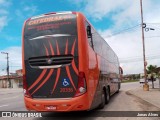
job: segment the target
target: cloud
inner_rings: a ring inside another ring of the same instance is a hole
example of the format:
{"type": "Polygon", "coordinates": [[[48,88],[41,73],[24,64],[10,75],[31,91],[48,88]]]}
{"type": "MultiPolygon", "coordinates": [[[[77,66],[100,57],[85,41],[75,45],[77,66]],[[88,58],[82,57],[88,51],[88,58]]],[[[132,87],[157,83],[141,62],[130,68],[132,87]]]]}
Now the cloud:
{"type": "Polygon", "coordinates": [[[8,14],[8,11],[3,9],[0,9],[0,13],[1,15],[5,15],[8,14]]]}
{"type": "Polygon", "coordinates": [[[38,11],[37,6],[33,5],[28,6],[26,5],[21,4],[23,5],[20,7],[20,9],[15,10],[15,12],[16,16],[20,19],[18,20],[22,20],[26,19],[27,16],[27,18],[32,16],[38,11]]]}
{"type": "Polygon", "coordinates": [[[8,23],[7,16],[3,16],[1,17],[0,18],[0,32],[6,25],[7,27],[8,23]]]}
{"type": "MultiPolygon", "coordinates": [[[[115,52],[118,56],[119,58],[124,58],[126,59],[131,57],[140,56],[142,55],[142,50],[141,48],[142,44],[140,36],[140,28],[136,28],[138,29],[135,29],[135,31],[123,33],[124,34],[120,34],[116,36],[110,37],[107,36],[112,33],[112,32],[108,30],[102,31],[100,33],[102,36],[107,42],[115,52]]],[[[120,64],[124,70],[125,75],[127,73],[135,73],[140,72],[141,68],[142,70],[143,65],[138,67],[139,68],[135,67],[134,68],[135,64],[135,62],[134,64],[133,62],[131,66],[127,65],[132,63],[128,63],[126,64],[121,62],[121,59],[120,60],[120,64]],[[138,72],[137,70],[138,68],[138,72]],[[131,68],[133,69],[130,69],[131,68]]],[[[139,61],[138,64],[140,63],[139,61]]]]}
{"type": "Polygon", "coordinates": [[[3,29],[3,28],[7,26],[9,21],[8,18],[9,11],[7,9],[11,4],[9,1],[5,0],[0,0],[0,16],[1,14],[0,19],[0,33],[3,29]]]}
{"type": "Polygon", "coordinates": [[[0,0],[0,4],[4,4],[5,0],[0,0]]]}
{"type": "Polygon", "coordinates": [[[124,74],[137,73],[143,73],[143,60],[142,45],[142,41],[140,31],[141,30],[140,27],[136,27],[138,28],[132,31],[132,32],[130,31],[125,33],[110,37],[107,36],[113,32],[107,30],[105,31],[101,31],[100,33],[102,36],[115,52],[116,53],[118,57],[120,62],[120,66],[123,68],[124,72],[124,74]]]}
{"type": "Polygon", "coordinates": [[[0,6],[7,7],[11,5],[11,2],[7,0],[0,0],[0,6]]]}
{"type": "MultiPolygon", "coordinates": [[[[101,24],[101,19],[105,20],[110,19],[110,21],[111,27],[107,28],[104,30],[99,29],[98,31],[113,49],[116,53],[120,59],[121,63],[122,68],[123,66],[124,72],[125,74],[136,73],[143,73],[143,56],[142,41],[140,23],[141,25],[140,2],[139,0],[119,0],[115,2],[111,0],[96,0],[94,1],[88,0],[85,6],[83,6],[83,12],[90,18],[95,20],[101,24]],[[124,31],[126,32],[120,32],[124,29],[129,28],[139,24],[139,26],[129,30],[124,31]],[[115,35],[115,34],[118,30],[119,34],[115,35]],[[111,36],[113,37],[108,37],[111,36]]],[[[151,31],[145,32],[145,47],[146,51],[145,51],[147,59],[148,65],[151,64],[155,65],[160,66],[160,62],[157,61],[160,59],[160,52],[159,54],[160,49],[159,44],[160,46],[160,37],[158,37],[160,33],[160,24],[147,24],[147,27],[150,27],[155,29],[155,31],[151,31]]],[[[160,10],[160,6],[159,8],[160,1],[158,0],[143,0],[143,8],[144,22],[147,23],[160,23],[160,15],[159,17],[160,10]]],[[[81,4],[83,3],[78,3],[81,4]]]]}
{"type": "MultiPolygon", "coordinates": [[[[20,41],[21,43],[20,39],[21,41],[21,36],[12,36],[4,34],[5,35],[0,36],[4,39],[6,39],[6,40],[11,42],[16,41],[20,41]]],[[[5,42],[5,41],[4,40],[4,42],[5,42]]]]}
{"type": "MultiPolygon", "coordinates": [[[[14,47],[5,48],[7,49],[0,50],[0,52],[5,52],[9,53],[9,58],[10,72],[11,73],[15,72],[15,70],[20,69],[22,68],[22,64],[21,55],[22,57],[21,52],[21,47],[13,46],[14,47]]],[[[6,65],[7,61],[6,58],[6,54],[1,54],[0,57],[0,64],[1,62],[0,67],[0,75],[2,75],[6,74],[6,65]]]]}
{"type": "Polygon", "coordinates": [[[67,0],[67,2],[72,4],[76,5],[76,7],[80,8],[80,9],[84,7],[87,3],[87,1],[83,0],[67,0]]]}
{"type": "MultiPolygon", "coordinates": [[[[73,1],[72,3],[82,7],[81,9],[88,17],[92,18],[97,21],[102,19],[109,18],[113,21],[113,25],[119,27],[129,26],[136,23],[141,23],[140,14],[140,0],[119,0],[115,2],[114,2],[111,0],[98,0],[92,1],[94,0],[89,0],[87,1],[73,1]],[[85,6],[80,6],[83,5],[85,6]]],[[[155,13],[155,16],[152,18],[156,18],[159,16],[157,16],[159,12],[160,8],[159,6],[160,2],[159,0],[143,0],[144,22],[145,21],[151,18],[151,14],[155,13]]],[[[157,18],[156,20],[158,20],[157,18]]]]}
{"type": "MultiPolygon", "coordinates": [[[[135,73],[143,73],[143,51],[142,44],[141,29],[142,28],[138,27],[137,28],[130,31],[126,31],[126,33],[117,34],[117,35],[111,37],[107,36],[112,34],[112,30],[110,29],[111,30],[98,31],[112,48],[118,56],[120,61],[120,64],[124,70],[125,75],[126,74],[135,73]]],[[[159,54],[160,49],[159,44],[160,46],[160,35],[159,37],[160,30],[158,29],[154,31],[145,32],[145,52],[148,65],[151,65],[149,64],[160,66],[160,61],[159,63],[160,57],[160,52],[159,54]]],[[[153,24],[152,27],[154,27],[153,24]]],[[[159,26],[160,28],[160,25],[159,26]]]]}
{"type": "Polygon", "coordinates": [[[37,7],[32,5],[33,6],[26,6],[24,7],[24,11],[28,11],[26,12],[30,11],[35,12],[37,11],[37,7]]]}
{"type": "MultiPolygon", "coordinates": [[[[120,0],[116,1],[110,0],[89,0],[85,1],[79,0],[68,0],[68,1],[78,7],[80,11],[84,12],[88,19],[92,19],[97,21],[95,22],[99,24],[103,24],[101,20],[108,22],[112,25],[105,29],[96,28],[99,32],[113,49],[116,53],[120,59],[125,74],[134,73],[139,73],[143,72],[143,60],[141,30],[140,26],[135,28],[119,34],[115,35],[116,31],[122,31],[123,29],[132,27],[136,25],[141,24],[140,11],[140,0],[120,0]]],[[[151,31],[145,32],[145,38],[146,56],[150,59],[146,61],[148,61],[148,65],[151,64],[155,65],[160,66],[160,62],[158,62],[160,57],[153,57],[160,55],[159,50],[160,52],[160,37],[158,37],[160,33],[160,24],[151,24],[154,23],[160,23],[160,15],[159,17],[160,9],[159,5],[160,1],[158,0],[143,0],[144,22],[147,23],[147,27],[155,28],[155,31],[151,31]],[[151,59],[156,58],[158,59],[151,59]]],[[[20,5],[19,8],[14,11],[16,18],[22,21],[23,20],[34,15],[38,11],[38,7],[32,4],[28,4],[23,1],[23,4],[20,5]]],[[[9,2],[5,0],[0,0],[0,14],[3,16],[0,16],[0,31],[8,24],[7,18],[8,20],[8,9],[3,6],[8,6],[9,2]]],[[[13,48],[7,48],[2,51],[7,51],[11,53],[11,58],[16,60],[11,60],[11,64],[15,65],[20,66],[21,52],[20,48],[16,48],[12,47],[13,48]],[[16,57],[14,56],[19,55],[16,57]]],[[[3,62],[0,66],[6,64],[6,60],[3,54],[3,58],[0,57],[3,62]]],[[[14,38],[9,38],[12,39],[14,38]]]]}

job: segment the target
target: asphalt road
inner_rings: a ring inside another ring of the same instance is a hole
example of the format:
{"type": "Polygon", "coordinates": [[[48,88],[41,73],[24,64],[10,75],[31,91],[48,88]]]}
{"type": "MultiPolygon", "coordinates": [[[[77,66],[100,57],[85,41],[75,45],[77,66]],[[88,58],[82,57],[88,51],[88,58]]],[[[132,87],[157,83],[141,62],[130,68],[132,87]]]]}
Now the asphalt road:
{"type": "MultiPolygon", "coordinates": [[[[103,110],[98,110],[88,112],[80,112],[62,113],[43,113],[44,116],[49,118],[52,119],[64,120],[65,119],[81,119],[85,120],[92,119],[96,120],[96,119],[100,120],[104,120],[108,118],[110,120],[156,120],[160,119],[160,118],[153,117],[155,118],[147,117],[149,118],[143,117],[109,117],[109,118],[103,115],[106,113],[103,111],[144,111],[148,110],[155,111],[159,111],[159,108],[148,103],[132,95],[127,92],[128,90],[135,89],[138,87],[142,86],[143,85],[138,83],[138,82],[135,82],[131,83],[124,83],[122,84],[120,92],[112,96],[110,100],[109,104],[107,104],[103,110]],[[66,116],[68,117],[63,117],[66,116]]],[[[11,90],[5,91],[7,90],[0,90],[0,111],[26,111],[23,100],[23,94],[22,89],[17,89],[10,91],[11,90]]],[[[46,119],[44,118],[27,118],[25,119],[37,120],[42,119],[46,119]]],[[[17,120],[19,119],[15,118],[13,119],[17,120]]]]}
{"type": "Polygon", "coordinates": [[[26,110],[24,106],[23,95],[23,90],[21,89],[14,89],[16,90],[12,89],[10,90],[6,90],[2,89],[4,90],[0,90],[0,111],[22,111],[26,110]]]}

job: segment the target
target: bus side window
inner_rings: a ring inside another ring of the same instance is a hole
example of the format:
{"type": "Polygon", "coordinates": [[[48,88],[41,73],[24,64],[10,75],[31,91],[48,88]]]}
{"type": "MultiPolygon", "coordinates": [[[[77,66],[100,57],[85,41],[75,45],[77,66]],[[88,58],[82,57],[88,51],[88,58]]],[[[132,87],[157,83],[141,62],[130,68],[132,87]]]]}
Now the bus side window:
{"type": "Polygon", "coordinates": [[[88,23],[87,21],[86,23],[86,29],[88,42],[90,46],[94,49],[93,44],[92,34],[91,27],[88,23]]]}
{"type": "Polygon", "coordinates": [[[119,67],[119,72],[122,76],[123,75],[123,71],[122,67],[119,67]]]}

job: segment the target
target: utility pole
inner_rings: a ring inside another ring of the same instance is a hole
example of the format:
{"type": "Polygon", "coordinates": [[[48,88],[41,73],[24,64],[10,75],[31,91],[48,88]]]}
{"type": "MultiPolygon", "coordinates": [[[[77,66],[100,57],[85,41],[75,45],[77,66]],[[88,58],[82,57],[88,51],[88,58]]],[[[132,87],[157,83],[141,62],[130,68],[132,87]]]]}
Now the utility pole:
{"type": "Polygon", "coordinates": [[[147,82],[147,78],[146,67],[147,64],[145,54],[145,46],[144,33],[144,29],[143,16],[143,11],[142,4],[142,0],[140,0],[141,16],[141,23],[142,33],[142,37],[143,51],[143,58],[144,70],[144,74],[145,84],[143,86],[143,90],[145,91],[149,91],[149,86],[147,82]]]}
{"type": "Polygon", "coordinates": [[[7,72],[7,80],[9,83],[9,84],[8,88],[11,88],[11,82],[9,78],[9,53],[5,52],[1,52],[2,54],[6,54],[7,56],[7,70],[6,68],[7,72]]]}

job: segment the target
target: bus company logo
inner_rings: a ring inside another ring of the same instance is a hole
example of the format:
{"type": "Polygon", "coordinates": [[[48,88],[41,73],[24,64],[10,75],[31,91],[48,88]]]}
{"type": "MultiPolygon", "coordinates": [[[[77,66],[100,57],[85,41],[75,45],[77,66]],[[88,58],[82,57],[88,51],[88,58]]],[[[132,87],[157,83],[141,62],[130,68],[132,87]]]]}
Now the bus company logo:
{"type": "Polygon", "coordinates": [[[47,17],[41,18],[41,17],[36,19],[35,20],[33,16],[33,20],[29,21],[28,24],[29,25],[35,25],[45,23],[53,22],[58,21],[62,21],[63,20],[64,21],[70,19],[72,19],[74,17],[70,15],[64,15],[62,16],[53,16],[49,17],[45,18],[47,17]]]}
{"type": "Polygon", "coordinates": [[[51,64],[52,62],[51,58],[50,60],[49,58],[47,61],[48,64],[51,64]]]}
{"type": "Polygon", "coordinates": [[[5,117],[3,118],[7,117],[5,118],[14,117],[21,117],[19,118],[28,117],[42,117],[42,114],[41,113],[31,112],[2,112],[2,116],[0,116],[1,117],[5,117]]]}
{"type": "Polygon", "coordinates": [[[62,81],[63,86],[65,87],[71,85],[69,83],[69,79],[68,78],[64,78],[62,81]]]}
{"type": "Polygon", "coordinates": [[[11,114],[11,112],[2,112],[2,117],[12,117],[11,114]]]}

